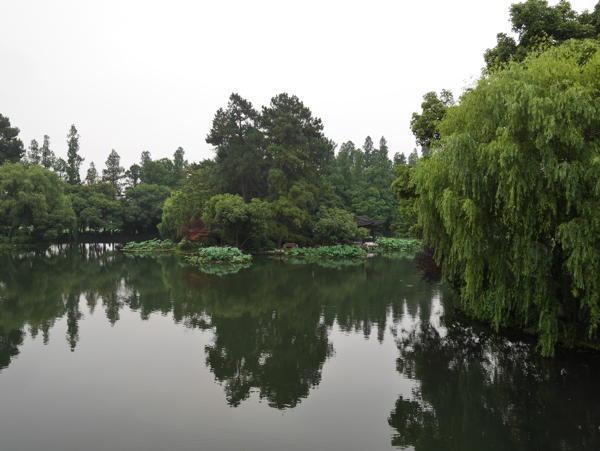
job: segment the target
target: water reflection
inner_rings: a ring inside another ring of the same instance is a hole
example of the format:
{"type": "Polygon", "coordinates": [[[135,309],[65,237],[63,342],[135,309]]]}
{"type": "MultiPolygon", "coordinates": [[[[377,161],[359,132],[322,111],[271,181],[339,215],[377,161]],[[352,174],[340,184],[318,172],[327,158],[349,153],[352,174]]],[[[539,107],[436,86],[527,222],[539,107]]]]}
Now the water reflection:
{"type": "Polygon", "coordinates": [[[516,337],[509,339],[492,334],[488,330],[470,325],[453,316],[451,308],[444,317],[435,310],[428,320],[412,330],[399,334],[398,340],[400,355],[397,361],[397,370],[406,377],[419,382],[410,396],[400,396],[387,422],[396,430],[392,440],[393,445],[401,448],[414,447],[416,451],[437,450],[597,450],[600,445],[600,388],[596,382],[600,369],[600,363],[597,355],[575,355],[564,353],[553,360],[539,358],[531,344],[516,337]]]}
{"type": "Polygon", "coordinates": [[[382,341],[391,329],[398,342],[397,373],[413,387],[380,408],[389,413],[388,423],[392,429],[391,446],[419,450],[471,450],[600,449],[600,389],[595,380],[600,371],[598,357],[560,356],[555,360],[540,360],[527,342],[493,336],[454,317],[448,301],[436,285],[424,282],[407,258],[380,258],[350,265],[287,264],[276,260],[258,259],[252,267],[223,277],[199,272],[182,264],[176,257],[129,257],[112,251],[106,244],[74,247],[61,246],[25,253],[0,253],[0,374],[19,353],[28,334],[49,342],[54,326],[60,318],[66,322],[66,345],[77,353],[81,319],[93,313],[104,315],[110,324],[116,324],[125,310],[137,312],[142,321],[157,313],[167,315],[180,326],[209,331],[213,340],[203,349],[205,362],[217,382],[222,385],[228,405],[239,406],[254,393],[276,409],[294,409],[321,381],[325,362],[336,354],[330,335],[334,326],[349,334],[361,334],[382,341]]]}
{"type": "Polygon", "coordinates": [[[323,363],[335,352],[327,336],[335,322],[343,331],[363,333],[366,338],[374,332],[382,341],[389,316],[394,323],[401,317],[407,299],[411,299],[411,309],[415,311],[420,302],[427,304],[435,287],[421,282],[407,259],[394,261],[394,271],[390,272],[389,262],[375,260],[359,264],[325,267],[312,264],[292,264],[271,260],[259,260],[249,269],[223,277],[205,274],[186,266],[176,257],[164,256],[155,258],[126,256],[91,245],[72,248],[56,247],[49,251],[0,255],[0,323],[1,349],[0,368],[7,366],[17,353],[26,331],[35,337],[41,330],[46,343],[56,319],[66,317],[68,346],[75,351],[79,337],[79,322],[85,313],[101,308],[111,325],[118,322],[124,307],[139,312],[141,319],[147,319],[152,313],[170,314],[175,322],[188,327],[212,330],[214,341],[205,348],[206,363],[218,381],[223,384],[228,404],[237,406],[255,391],[274,408],[293,408],[320,382],[323,363]]]}

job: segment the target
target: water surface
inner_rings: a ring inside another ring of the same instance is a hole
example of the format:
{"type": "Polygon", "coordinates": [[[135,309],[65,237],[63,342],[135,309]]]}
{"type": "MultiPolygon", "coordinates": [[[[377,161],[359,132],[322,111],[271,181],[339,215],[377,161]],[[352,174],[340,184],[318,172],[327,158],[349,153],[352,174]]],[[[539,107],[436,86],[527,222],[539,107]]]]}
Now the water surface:
{"type": "Polygon", "coordinates": [[[405,449],[428,450],[600,450],[600,365],[595,355],[563,354],[552,360],[539,359],[528,342],[496,336],[454,317],[450,299],[438,285],[424,281],[411,259],[379,257],[359,264],[294,264],[259,258],[251,268],[223,276],[204,274],[182,264],[176,257],[132,257],[112,252],[105,244],[20,253],[0,253],[0,450],[372,450],[405,449]]]}

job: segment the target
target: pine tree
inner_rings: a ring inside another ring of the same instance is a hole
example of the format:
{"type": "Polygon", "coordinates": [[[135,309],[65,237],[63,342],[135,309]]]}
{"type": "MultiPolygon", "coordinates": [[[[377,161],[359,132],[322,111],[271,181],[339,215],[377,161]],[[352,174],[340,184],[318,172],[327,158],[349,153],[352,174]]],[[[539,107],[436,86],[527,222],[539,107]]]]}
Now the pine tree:
{"type": "Polygon", "coordinates": [[[395,152],[393,160],[394,166],[404,165],[407,164],[406,156],[403,153],[399,152],[395,152]]]}
{"type": "Polygon", "coordinates": [[[19,130],[17,127],[12,127],[8,118],[0,114],[0,165],[7,161],[12,162],[18,162],[22,157],[25,152],[22,141],[18,138],[19,130]]]}
{"type": "Polygon", "coordinates": [[[27,159],[30,164],[35,165],[40,165],[41,161],[41,150],[37,141],[38,140],[32,139],[30,144],[28,153],[27,154],[27,159]]]}
{"type": "Polygon", "coordinates": [[[372,139],[370,136],[367,136],[364,143],[363,147],[363,151],[365,156],[365,167],[368,167],[367,168],[371,166],[372,162],[374,147],[372,139]]]}
{"type": "Polygon", "coordinates": [[[53,167],[55,162],[55,157],[54,153],[50,148],[50,139],[48,135],[44,135],[43,139],[43,143],[41,151],[41,164],[44,168],[49,169],[53,167]]]}
{"type": "Polygon", "coordinates": [[[105,163],[106,167],[103,171],[102,177],[103,181],[112,185],[115,189],[115,193],[116,195],[120,194],[121,188],[121,179],[123,178],[124,168],[120,166],[120,157],[118,153],[113,149],[112,149],[105,163]]]}
{"type": "Polygon", "coordinates": [[[80,169],[81,163],[85,160],[78,154],[79,150],[79,135],[74,125],[72,125],[67,136],[68,151],[67,156],[67,165],[66,169],[68,182],[73,185],[79,184],[81,183],[80,174],[80,169]]]}
{"type": "Polygon", "coordinates": [[[59,157],[54,159],[52,168],[58,175],[63,181],[68,181],[68,169],[67,162],[62,158],[59,157]]]}
{"type": "Polygon", "coordinates": [[[140,180],[141,174],[141,169],[140,165],[136,164],[134,164],[130,166],[130,168],[125,172],[125,176],[127,179],[127,184],[132,187],[136,187],[138,184],[140,180]]]}
{"type": "Polygon", "coordinates": [[[410,153],[408,159],[408,164],[412,167],[416,167],[418,163],[419,159],[419,155],[418,154],[417,149],[413,149],[413,152],[410,153]]]}
{"type": "Polygon", "coordinates": [[[93,162],[91,162],[89,167],[87,171],[86,178],[85,180],[86,184],[90,186],[96,184],[98,181],[98,173],[93,162]]]}
{"type": "Polygon", "coordinates": [[[178,147],[174,154],[173,158],[173,162],[174,176],[175,182],[177,182],[183,178],[185,167],[188,165],[184,158],[184,150],[182,147],[178,147]]]}

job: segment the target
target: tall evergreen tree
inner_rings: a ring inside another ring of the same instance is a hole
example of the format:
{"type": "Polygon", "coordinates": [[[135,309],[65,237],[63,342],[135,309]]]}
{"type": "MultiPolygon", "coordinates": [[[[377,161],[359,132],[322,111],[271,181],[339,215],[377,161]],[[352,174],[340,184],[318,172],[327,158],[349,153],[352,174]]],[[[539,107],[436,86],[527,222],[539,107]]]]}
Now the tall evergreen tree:
{"type": "Polygon", "coordinates": [[[370,167],[372,163],[372,159],[374,148],[373,139],[369,136],[367,136],[363,145],[363,149],[365,161],[365,165],[366,167],[370,167]]]}
{"type": "Polygon", "coordinates": [[[50,139],[48,135],[44,135],[42,147],[41,152],[41,164],[44,168],[49,169],[53,167],[55,160],[55,156],[54,152],[50,148],[50,139]]]}
{"type": "Polygon", "coordinates": [[[141,156],[141,164],[139,164],[143,167],[148,163],[152,161],[151,154],[149,151],[142,151],[141,156]]]}
{"type": "Polygon", "coordinates": [[[313,116],[311,110],[302,103],[297,97],[283,93],[272,98],[269,107],[263,107],[261,118],[262,129],[265,135],[267,159],[271,167],[278,169],[284,174],[290,185],[299,180],[306,180],[313,184],[318,183],[320,176],[325,175],[329,172],[334,156],[334,143],[324,136],[322,120],[313,116]]]}
{"type": "Polygon", "coordinates": [[[217,169],[222,180],[224,191],[240,195],[246,200],[257,196],[264,195],[266,188],[266,178],[263,172],[264,160],[264,151],[262,146],[263,136],[258,124],[259,115],[250,102],[233,92],[230,97],[226,109],[219,109],[215,115],[211,129],[206,139],[207,143],[215,145],[217,169]]]}
{"type": "Polygon", "coordinates": [[[89,168],[88,168],[85,181],[87,185],[91,186],[96,184],[98,181],[98,173],[93,162],[91,162],[89,168]]]}
{"type": "Polygon", "coordinates": [[[121,181],[123,177],[124,168],[120,166],[120,157],[118,153],[113,149],[112,149],[105,163],[106,168],[103,170],[102,177],[103,181],[113,186],[115,190],[115,194],[120,194],[121,190],[121,181]]]}
{"type": "Polygon", "coordinates": [[[416,167],[418,163],[419,159],[419,155],[418,154],[417,149],[413,149],[413,151],[409,154],[408,161],[408,165],[412,167],[416,167]]]}
{"type": "Polygon", "coordinates": [[[407,164],[406,156],[402,153],[401,152],[397,152],[394,154],[394,158],[393,160],[394,166],[404,165],[407,164]]]}
{"type": "Polygon", "coordinates": [[[187,165],[187,161],[185,161],[185,155],[183,147],[178,147],[173,156],[173,163],[174,179],[176,183],[183,179],[185,169],[187,165]]]}
{"type": "Polygon", "coordinates": [[[125,177],[127,178],[127,182],[129,186],[133,187],[137,186],[140,180],[141,174],[141,166],[137,164],[134,164],[130,166],[130,167],[125,173],[125,177]]]}
{"type": "Polygon", "coordinates": [[[21,159],[25,152],[22,141],[18,138],[19,130],[17,127],[11,127],[9,118],[0,114],[0,164],[7,162],[17,162],[21,159]]]}
{"type": "Polygon", "coordinates": [[[30,164],[36,165],[40,165],[41,161],[41,150],[37,141],[38,140],[32,139],[30,144],[28,153],[27,154],[27,159],[30,164]]]}
{"type": "Polygon", "coordinates": [[[66,169],[68,182],[73,185],[79,184],[81,183],[80,172],[80,167],[84,159],[79,154],[79,135],[75,125],[71,125],[67,138],[68,149],[67,156],[67,165],[66,169]]]}
{"type": "Polygon", "coordinates": [[[63,181],[68,181],[68,167],[67,163],[63,158],[59,157],[54,159],[52,168],[58,175],[63,181]]]}

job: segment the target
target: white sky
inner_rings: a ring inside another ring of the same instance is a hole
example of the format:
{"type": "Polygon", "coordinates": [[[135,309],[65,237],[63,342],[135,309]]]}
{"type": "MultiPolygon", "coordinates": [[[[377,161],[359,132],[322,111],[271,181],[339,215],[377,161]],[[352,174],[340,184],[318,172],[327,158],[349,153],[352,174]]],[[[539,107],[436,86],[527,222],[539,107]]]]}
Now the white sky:
{"type": "MultiPolygon", "coordinates": [[[[92,160],[101,168],[112,147],[118,151],[125,167],[138,160],[142,150],[150,150],[154,159],[171,155],[178,146],[184,147],[188,161],[196,161],[214,155],[205,140],[216,110],[226,105],[230,92],[237,92],[258,107],[267,104],[272,96],[284,91],[298,96],[325,124],[325,134],[339,144],[350,139],[360,146],[368,134],[377,142],[381,134],[387,138],[391,155],[398,150],[407,154],[416,146],[408,125],[412,112],[418,111],[424,92],[449,88],[457,95],[479,76],[485,49],[494,46],[496,33],[510,30],[508,8],[517,0],[322,1],[174,1],[0,0],[0,111],[19,127],[24,144],[50,134],[53,151],[64,157],[66,153],[66,135],[71,122],[79,128],[84,167],[92,160]]],[[[576,10],[592,9],[597,0],[575,0],[571,3],[576,10]]]]}

